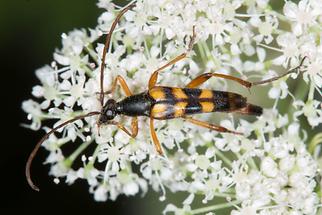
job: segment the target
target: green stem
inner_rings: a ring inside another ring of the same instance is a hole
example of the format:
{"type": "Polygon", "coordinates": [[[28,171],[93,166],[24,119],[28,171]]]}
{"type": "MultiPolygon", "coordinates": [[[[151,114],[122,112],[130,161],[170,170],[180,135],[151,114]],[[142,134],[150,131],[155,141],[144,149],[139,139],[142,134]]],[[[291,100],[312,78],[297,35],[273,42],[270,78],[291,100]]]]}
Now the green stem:
{"type": "Polygon", "coordinates": [[[220,66],[220,62],[214,58],[214,57],[211,52],[206,42],[201,43],[203,44],[203,47],[205,51],[207,58],[207,59],[212,61],[216,67],[220,66]]]}
{"type": "Polygon", "coordinates": [[[87,166],[93,166],[95,162],[98,155],[98,153],[100,149],[99,144],[97,144],[97,145],[94,152],[92,156],[92,160],[91,158],[90,162],[88,162],[87,166]]]}
{"type": "Polygon", "coordinates": [[[310,84],[310,88],[308,96],[308,101],[312,101],[314,99],[314,95],[315,87],[313,80],[310,84]]]}
{"type": "Polygon", "coordinates": [[[90,57],[94,60],[97,65],[99,65],[99,64],[96,53],[95,52],[94,50],[93,52],[93,48],[92,44],[90,44],[86,46],[84,50],[88,53],[90,57]]]}
{"type": "Polygon", "coordinates": [[[200,43],[197,43],[198,49],[200,53],[201,57],[201,59],[204,65],[206,65],[207,61],[206,63],[207,58],[202,46],[200,43]]]}
{"type": "MultiPolygon", "coordinates": [[[[298,82],[297,80],[296,86],[297,86],[295,91],[293,95],[297,100],[301,100],[304,101],[304,99],[308,93],[308,88],[305,82],[301,80],[299,80],[298,82]]],[[[281,111],[279,111],[283,113],[286,112],[288,113],[288,118],[291,119],[292,119],[293,115],[296,110],[295,108],[290,108],[290,105],[294,102],[290,99],[292,98],[288,98],[287,105],[285,103],[279,107],[281,107],[281,111]]]]}
{"type": "Polygon", "coordinates": [[[252,168],[253,169],[258,171],[259,170],[253,158],[249,158],[247,162],[252,168]]]}
{"type": "Polygon", "coordinates": [[[240,203],[239,199],[234,201],[226,203],[224,203],[216,205],[205,207],[197,209],[191,211],[191,214],[199,214],[208,212],[217,210],[225,208],[232,207],[232,206],[240,203]]]}
{"type": "Polygon", "coordinates": [[[99,145],[97,145],[95,150],[92,156],[92,158],[86,165],[85,167],[84,165],[84,173],[86,176],[89,172],[94,166],[94,164],[96,160],[99,150],[99,145]]]}
{"type": "Polygon", "coordinates": [[[207,60],[211,60],[215,63],[217,62],[215,62],[210,50],[209,49],[209,48],[206,42],[204,42],[202,43],[203,49],[205,52],[207,59],[207,60]]]}
{"type": "Polygon", "coordinates": [[[230,198],[236,198],[236,195],[231,193],[223,193],[213,192],[213,195],[217,197],[230,198]]]}
{"type": "Polygon", "coordinates": [[[220,150],[215,149],[215,154],[225,163],[230,167],[232,167],[232,161],[225,156],[220,150]]]}
{"type": "Polygon", "coordinates": [[[94,141],[92,140],[84,142],[65,160],[65,164],[70,167],[75,160],[80,154],[81,153],[94,141]]]}
{"type": "Polygon", "coordinates": [[[294,97],[300,100],[304,101],[304,99],[308,93],[308,89],[307,84],[302,80],[297,81],[301,83],[297,83],[296,84],[296,89],[294,93],[294,97]],[[299,84],[299,86],[297,85],[299,84]]]}
{"type": "Polygon", "coordinates": [[[312,138],[312,139],[309,145],[309,148],[308,149],[310,154],[313,155],[316,147],[321,143],[322,143],[322,132],[321,132],[317,134],[312,138]]]}
{"type": "Polygon", "coordinates": [[[274,13],[277,17],[277,18],[281,20],[281,21],[288,22],[288,19],[282,14],[275,12],[274,13]]]}
{"type": "Polygon", "coordinates": [[[148,45],[146,39],[142,40],[144,41],[144,50],[145,52],[147,57],[150,58],[151,58],[151,55],[149,51],[148,45]]]}
{"type": "Polygon", "coordinates": [[[225,192],[225,193],[233,195],[235,195],[235,189],[233,188],[228,188],[225,192]]]}
{"type": "MultiPolygon", "coordinates": [[[[249,166],[251,166],[252,169],[257,170],[258,170],[258,166],[257,168],[255,161],[254,162],[253,158],[248,158],[247,161],[246,161],[249,166]]],[[[243,156],[239,153],[237,152],[234,154],[236,155],[238,159],[239,159],[243,156]]]]}
{"type": "Polygon", "coordinates": [[[89,66],[85,64],[81,65],[81,68],[84,69],[85,72],[89,78],[92,78],[93,77],[93,73],[91,69],[90,67],[89,69],[89,66]]]}

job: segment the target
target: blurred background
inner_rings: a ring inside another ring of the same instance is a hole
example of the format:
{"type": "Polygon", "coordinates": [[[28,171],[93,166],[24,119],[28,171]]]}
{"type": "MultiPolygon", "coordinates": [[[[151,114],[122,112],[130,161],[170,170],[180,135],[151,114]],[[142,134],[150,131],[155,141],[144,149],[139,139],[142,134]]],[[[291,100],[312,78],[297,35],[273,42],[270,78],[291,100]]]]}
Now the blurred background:
{"type": "Polygon", "coordinates": [[[1,172],[0,183],[2,200],[0,214],[7,214],[23,213],[28,214],[65,214],[69,213],[96,214],[150,214],[154,211],[161,212],[165,205],[158,201],[159,194],[151,193],[144,197],[126,197],[122,196],[114,202],[110,201],[99,203],[95,202],[92,196],[88,191],[88,185],[83,181],[77,181],[72,187],[63,184],[57,185],[53,183],[53,178],[48,176],[49,167],[42,164],[48,154],[42,149],[34,161],[32,170],[34,178],[42,190],[38,193],[32,190],[26,182],[24,172],[25,163],[31,150],[44,133],[31,131],[20,126],[20,123],[27,123],[26,115],[21,108],[22,101],[31,98],[31,90],[33,86],[39,83],[34,73],[36,69],[46,64],[50,64],[54,50],[61,47],[61,34],[77,28],[95,27],[99,14],[103,12],[96,5],[97,0],[52,0],[0,0],[0,28],[1,82],[1,131],[0,166],[1,172]],[[143,208],[142,204],[151,206],[143,208]],[[152,209],[149,213],[148,208],[152,209]]]}

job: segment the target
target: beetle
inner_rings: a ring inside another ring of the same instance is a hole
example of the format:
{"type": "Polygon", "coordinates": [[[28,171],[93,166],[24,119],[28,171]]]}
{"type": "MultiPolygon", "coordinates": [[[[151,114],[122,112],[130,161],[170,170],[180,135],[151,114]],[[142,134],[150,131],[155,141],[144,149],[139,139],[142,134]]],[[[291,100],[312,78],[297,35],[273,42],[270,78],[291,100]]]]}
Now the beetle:
{"type": "Polygon", "coordinates": [[[31,178],[31,165],[34,158],[41,145],[51,134],[69,124],[85,118],[98,115],[97,124],[98,128],[102,125],[114,125],[133,138],[137,137],[138,131],[138,117],[143,116],[148,117],[150,122],[150,133],[157,152],[161,155],[163,154],[161,146],[156,134],[154,126],[154,120],[166,120],[176,118],[181,118],[193,124],[220,132],[224,132],[241,135],[241,133],[219,126],[192,118],[191,115],[195,114],[217,112],[230,112],[258,116],[262,114],[263,109],[259,106],[248,103],[247,98],[234,92],[219,91],[197,88],[212,77],[217,77],[227,79],[238,83],[247,88],[257,85],[268,83],[276,80],[287,75],[298,71],[304,61],[305,57],[302,60],[299,66],[282,75],[262,81],[254,82],[250,82],[233,76],[216,73],[207,73],[200,75],[194,79],[183,88],[177,87],[160,86],[156,85],[159,73],[166,68],[187,57],[187,55],[192,49],[196,35],[194,25],[187,51],[176,57],[153,72],[149,79],[147,91],[137,94],[132,94],[124,78],[119,75],[115,78],[112,84],[111,90],[104,92],[104,87],[103,83],[104,77],[104,65],[107,51],[109,48],[112,34],[117,24],[124,13],[136,6],[134,2],[122,9],[113,22],[107,35],[103,51],[100,67],[100,87],[99,98],[101,106],[101,110],[92,112],[70,119],[55,127],[45,134],[36,145],[30,154],[26,163],[25,173],[28,183],[32,189],[39,191],[39,189],[33,182],[31,178]],[[119,83],[126,96],[123,100],[117,101],[113,99],[109,99],[105,102],[105,94],[112,94],[119,83]],[[113,119],[119,115],[124,115],[132,117],[130,130],[120,123],[113,119]]]}

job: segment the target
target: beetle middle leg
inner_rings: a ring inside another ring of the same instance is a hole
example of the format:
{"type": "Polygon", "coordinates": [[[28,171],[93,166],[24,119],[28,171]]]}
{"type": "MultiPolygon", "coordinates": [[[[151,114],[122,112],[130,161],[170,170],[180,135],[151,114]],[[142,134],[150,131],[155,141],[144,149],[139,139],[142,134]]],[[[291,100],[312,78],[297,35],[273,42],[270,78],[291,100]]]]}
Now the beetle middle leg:
{"type": "MultiPolygon", "coordinates": [[[[138,132],[138,119],[137,117],[133,117],[131,121],[131,127],[130,131],[123,125],[119,122],[112,120],[109,121],[105,124],[108,125],[114,125],[116,126],[123,131],[128,135],[133,138],[135,138],[137,136],[138,132]]],[[[100,126],[100,124],[96,124],[99,126],[100,126]]],[[[100,131],[99,134],[100,136],[100,131]]]]}
{"type": "Polygon", "coordinates": [[[158,74],[167,67],[168,67],[175,64],[177,62],[187,57],[188,52],[192,50],[194,42],[196,35],[195,30],[195,26],[193,26],[193,34],[191,37],[191,39],[188,46],[188,50],[180,55],[176,57],[170,61],[153,72],[151,76],[150,77],[148,87],[150,89],[154,87],[156,83],[158,78],[158,74]]]}
{"type": "Polygon", "coordinates": [[[154,120],[151,116],[150,119],[150,131],[152,138],[153,142],[158,153],[161,155],[163,154],[162,148],[157,136],[157,135],[154,128],[154,120]]]}
{"type": "Polygon", "coordinates": [[[230,130],[224,127],[215,125],[202,121],[195,119],[194,118],[185,116],[185,117],[182,118],[193,124],[206,128],[220,132],[229,133],[240,135],[242,135],[242,133],[230,130]]]}

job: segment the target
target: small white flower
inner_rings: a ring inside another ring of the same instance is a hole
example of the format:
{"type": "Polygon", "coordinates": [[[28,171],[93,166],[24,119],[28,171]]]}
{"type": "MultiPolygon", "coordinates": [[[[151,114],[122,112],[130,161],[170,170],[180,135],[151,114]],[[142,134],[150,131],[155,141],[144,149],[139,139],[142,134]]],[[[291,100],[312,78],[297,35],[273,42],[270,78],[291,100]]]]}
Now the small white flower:
{"type": "Polygon", "coordinates": [[[29,119],[27,120],[32,120],[32,124],[26,127],[32,128],[30,129],[36,130],[40,129],[43,113],[42,113],[40,105],[36,102],[32,100],[27,100],[22,103],[22,109],[28,114],[27,118],[29,119]]]}
{"type": "Polygon", "coordinates": [[[273,87],[269,90],[268,95],[270,98],[275,99],[285,99],[289,92],[288,86],[285,81],[281,79],[273,83],[273,87]]]}
{"type": "Polygon", "coordinates": [[[273,41],[273,37],[272,34],[277,28],[279,23],[277,17],[270,14],[267,16],[265,16],[265,21],[261,21],[260,17],[254,16],[256,17],[252,17],[250,21],[254,26],[258,28],[259,34],[253,38],[257,43],[261,42],[263,39],[267,45],[273,41]]]}
{"type": "Polygon", "coordinates": [[[261,170],[263,171],[264,175],[268,176],[269,177],[275,177],[277,175],[278,169],[277,170],[277,165],[272,158],[268,157],[266,157],[262,160],[261,165],[261,170]]]}
{"type": "Polygon", "coordinates": [[[300,115],[304,114],[306,116],[309,123],[312,127],[318,126],[318,125],[322,123],[322,117],[321,102],[316,100],[310,101],[309,99],[305,104],[303,101],[297,100],[299,101],[296,101],[292,104],[298,109],[300,109],[298,111],[294,112],[294,118],[297,119],[300,115]]]}
{"type": "Polygon", "coordinates": [[[316,24],[316,18],[317,12],[316,10],[312,10],[311,6],[308,0],[301,0],[297,5],[294,3],[290,1],[286,1],[286,2],[283,9],[285,15],[292,21],[294,21],[294,25],[292,26],[293,30],[296,35],[301,35],[308,27],[313,25],[316,24]]]}
{"type": "Polygon", "coordinates": [[[95,191],[94,192],[94,199],[97,201],[106,201],[108,197],[107,195],[108,187],[107,189],[106,185],[102,185],[98,187],[97,187],[95,191]]]}
{"type": "Polygon", "coordinates": [[[281,48],[280,48],[283,53],[284,54],[278,57],[273,60],[273,63],[277,65],[282,65],[285,67],[290,63],[292,67],[298,65],[298,61],[297,59],[300,53],[299,50],[298,45],[297,45],[299,42],[296,36],[292,34],[287,32],[287,33],[279,35],[276,39],[278,44],[281,48]]]}
{"type": "MultiPolygon", "coordinates": [[[[126,161],[128,160],[128,155],[124,153],[124,148],[120,146],[116,146],[108,144],[101,144],[99,147],[100,149],[98,153],[98,162],[104,162],[107,158],[107,161],[105,169],[106,174],[110,175],[118,172],[122,169],[124,169],[127,165],[126,161]]],[[[106,181],[108,176],[106,175],[105,174],[106,181]]]]}

